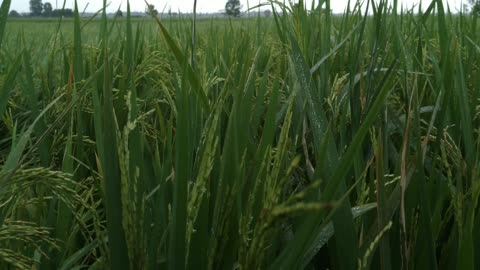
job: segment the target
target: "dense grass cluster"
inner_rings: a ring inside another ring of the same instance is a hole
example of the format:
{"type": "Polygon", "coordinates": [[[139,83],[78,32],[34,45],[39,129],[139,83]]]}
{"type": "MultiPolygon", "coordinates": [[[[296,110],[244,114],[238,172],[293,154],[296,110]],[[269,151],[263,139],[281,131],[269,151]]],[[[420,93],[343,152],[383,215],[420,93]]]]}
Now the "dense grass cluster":
{"type": "MultiPolygon", "coordinates": [[[[480,249],[480,75],[480,39],[477,15],[453,15],[440,0],[433,0],[429,6],[412,10],[400,9],[396,2],[369,1],[339,16],[270,3],[276,8],[272,18],[181,20],[131,19],[129,10],[125,19],[107,19],[105,11],[92,20],[81,18],[76,7],[74,20],[6,20],[11,0],[3,0],[0,15],[0,269],[390,269],[478,269],[480,249]]],[[[325,1],[326,10],[330,10],[330,0],[325,1]]]]}

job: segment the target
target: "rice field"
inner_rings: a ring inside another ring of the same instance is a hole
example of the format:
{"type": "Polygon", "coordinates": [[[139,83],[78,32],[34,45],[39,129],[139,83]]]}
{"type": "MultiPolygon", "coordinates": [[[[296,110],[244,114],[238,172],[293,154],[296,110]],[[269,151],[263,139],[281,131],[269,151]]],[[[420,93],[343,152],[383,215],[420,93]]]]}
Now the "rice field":
{"type": "MultiPolygon", "coordinates": [[[[272,17],[194,20],[188,17],[175,19],[131,18],[129,9],[124,18],[108,18],[104,11],[94,18],[81,18],[76,7],[74,19],[7,19],[11,0],[2,0],[0,14],[0,269],[388,269],[480,269],[480,223],[480,38],[478,14],[453,14],[441,0],[435,0],[412,9],[401,8],[396,2],[368,1],[339,15],[316,11],[312,12],[273,1],[268,4],[275,8],[272,17]]],[[[330,11],[330,0],[324,0],[325,8],[330,11]]]]}

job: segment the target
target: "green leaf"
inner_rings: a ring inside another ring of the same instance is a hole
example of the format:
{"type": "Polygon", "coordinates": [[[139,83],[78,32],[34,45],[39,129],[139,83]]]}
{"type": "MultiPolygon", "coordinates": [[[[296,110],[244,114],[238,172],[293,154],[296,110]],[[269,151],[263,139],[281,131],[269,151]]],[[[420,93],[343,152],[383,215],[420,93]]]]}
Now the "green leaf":
{"type": "Polygon", "coordinates": [[[10,98],[15,89],[15,82],[17,75],[20,70],[21,66],[22,54],[18,55],[15,61],[11,67],[10,67],[2,86],[0,90],[0,117],[4,117],[3,116],[7,107],[8,102],[10,98]]]}
{"type": "Polygon", "coordinates": [[[9,11],[11,3],[11,0],[3,0],[1,5],[0,8],[0,51],[2,47],[3,39],[7,22],[9,11]]]}

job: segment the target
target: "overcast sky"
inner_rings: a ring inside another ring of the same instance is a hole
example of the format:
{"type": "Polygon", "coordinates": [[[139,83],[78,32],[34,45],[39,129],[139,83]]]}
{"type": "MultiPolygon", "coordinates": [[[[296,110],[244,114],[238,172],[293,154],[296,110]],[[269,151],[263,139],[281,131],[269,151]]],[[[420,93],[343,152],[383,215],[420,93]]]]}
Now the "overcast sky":
{"type": "MultiPolygon", "coordinates": [[[[155,7],[161,12],[165,7],[165,11],[172,10],[172,11],[191,12],[193,9],[193,0],[149,0],[148,2],[155,5],[155,7]]],[[[215,12],[224,9],[226,0],[197,0],[197,12],[215,12]]],[[[87,12],[94,12],[100,9],[103,4],[103,0],[78,0],[79,9],[82,10],[87,6],[87,12]]],[[[19,12],[29,12],[29,0],[13,0],[12,3],[11,8],[19,12]]],[[[108,11],[111,12],[117,10],[120,5],[122,10],[126,10],[126,4],[127,0],[107,0],[110,4],[108,11]]],[[[339,13],[344,10],[348,0],[332,0],[331,3],[332,9],[334,13],[339,13]]],[[[145,5],[144,0],[130,0],[130,4],[133,11],[145,11],[145,5]]],[[[448,3],[453,11],[459,10],[463,0],[444,0],[445,3],[448,3]]],[[[50,2],[55,10],[58,4],[58,8],[62,7],[64,0],[43,0],[43,3],[50,2]]],[[[253,6],[259,3],[259,0],[240,0],[245,10],[248,5],[253,6]]],[[[409,7],[423,0],[400,0],[398,1],[409,7]]],[[[66,0],[66,8],[73,8],[74,0],[66,0]]],[[[427,6],[430,2],[430,0],[424,0],[422,6],[427,6]]],[[[309,4],[313,0],[304,0],[309,4]]]]}

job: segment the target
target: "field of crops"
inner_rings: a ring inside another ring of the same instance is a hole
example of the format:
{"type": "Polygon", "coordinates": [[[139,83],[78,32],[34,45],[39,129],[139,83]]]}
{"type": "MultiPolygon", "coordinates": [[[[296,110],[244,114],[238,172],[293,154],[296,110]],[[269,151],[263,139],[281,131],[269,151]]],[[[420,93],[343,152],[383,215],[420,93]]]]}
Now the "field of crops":
{"type": "Polygon", "coordinates": [[[480,269],[480,75],[480,22],[476,14],[452,14],[440,0],[410,11],[387,1],[372,1],[338,15],[277,5],[271,18],[209,19],[194,21],[190,18],[163,19],[126,17],[107,19],[105,12],[94,19],[81,18],[76,10],[74,20],[6,19],[11,0],[2,0],[0,18],[0,269],[313,269],[480,269]]]}

